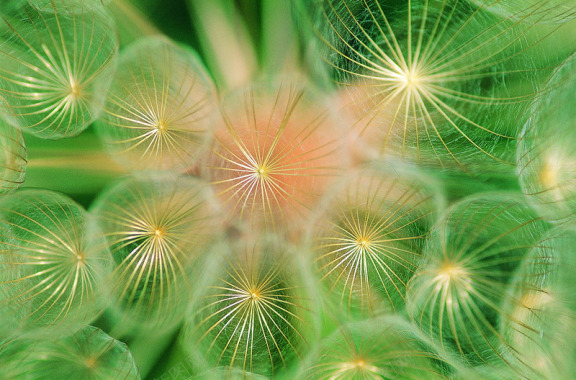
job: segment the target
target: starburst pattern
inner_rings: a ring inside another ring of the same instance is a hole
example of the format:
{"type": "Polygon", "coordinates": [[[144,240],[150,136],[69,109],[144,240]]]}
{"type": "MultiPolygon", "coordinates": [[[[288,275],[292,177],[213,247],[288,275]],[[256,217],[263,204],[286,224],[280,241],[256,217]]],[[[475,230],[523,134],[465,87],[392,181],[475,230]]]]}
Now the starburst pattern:
{"type": "Polygon", "coordinates": [[[495,193],[468,198],[454,205],[430,233],[424,253],[424,261],[408,286],[407,308],[414,321],[446,349],[456,349],[468,363],[494,364],[496,360],[507,361],[501,354],[501,348],[509,347],[509,343],[497,330],[498,320],[511,317],[502,307],[505,291],[515,270],[523,261],[532,247],[537,246],[539,239],[547,227],[516,195],[495,193]]]}
{"type": "Polygon", "coordinates": [[[108,16],[101,10],[72,11],[67,4],[51,4],[52,8],[51,12],[44,12],[27,3],[15,14],[6,16],[3,20],[3,28],[10,31],[10,38],[0,38],[0,55],[4,61],[0,72],[0,92],[6,99],[8,106],[4,109],[12,116],[19,127],[40,137],[52,139],[77,135],[99,116],[108,87],[118,43],[110,25],[108,16]]]}
{"type": "Polygon", "coordinates": [[[182,317],[188,300],[190,285],[188,278],[191,265],[218,231],[210,216],[211,212],[205,186],[195,179],[162,177],[157,177],[125,180],[109,190],[100,198],[92,211],[104,233],[116,265],[111,283],[113,297],[122,316],[121,320],[129,323],[133,326],[152,326],[157,329],[168,329],[182,317]]]}
{"type": "Polygon", "coordinates": [[[303,378],[310,380],[369,380],[401,378],[406,379],[439,379],[444,378],[440,372],[440,368],[435,367],[433,359],[439,360],[438,356],[426,349],[425,345],[393,319],[372,319],[357,323],[351,323],[343,326],[324,340],[309,360],[303,378]]]}
{"type": "Polygon", "coordinates": [[[24,181],[27,162],[27,151],[25,145],[24,139],[21,132],[12,126],[7,124],[4,120],[0,118],[0,193],[9,192],[18,188],[24,181]]]}
{"type": "Polygon", "coordinates": [[[274,229],[280,228],[287,224],[294,225],[295,218],[303,218],[336,176],[347,166],[347,150],[343,143],[344,132],[340,128],[340,123],[332,114],[328,104],[312,96],[311,90],[300,84],[285,83],[271,88],[255,85],[242,92],[231,96],[223,106],[223,127],[216,132],[216,139],[208,166],[207,176],[212,180],[221,198],[231,208],[231,215],[237,216],[251,225],[274,229]]]}
{"type": "Polygon", "coordinates": [[[123,164],[133,169],[182,170],[188,165],[192,165],[208,140],[216,100],[212,83],[204,69],[193,54],[175,45],[167,39],[159,37],[149,37],[132,44],[122,55],[117,73],[105,107],[106,116],[98,125],[98,130],[106,145],[116,158],[123,164]]]}
{"type": "Polygon", "coordinates": [[[59,194],[40,190],[29,190],[12,194],[2,199],[0,207],[0,305],[4,325],[2,329],[7,334],[51,334],[55,332],[66,334],[91,321],[102,309],[104,301],[100,296],[102,282],[109,264],[107,252],[96,248],[98,241],[97,230],[89,237],[86,232],[87,224],[87,213],[71,200],[59,194]]]}
{"type": "Polygon", "coordinates": [[[266,252],[269,247],[253,247],[245,246],[245,251],[229,261],[205,298],[204,305],[198,311],[198,324],[192,327],[204,354],[211,364],[236,367],[262,374],[272,374],[289,364],[294,357],[299,354],[305,341],[302,331],[307,326],[302,291],[295,284],[296,275],[290,272],[286,265],[277,259],[272,262],[270,252],[266,252]]]}
{"type": "Polygon", "coordinates": [[[350,309],[374,312],[383,299],[387,309],[403,308],[406,285],[417,267],[424,241],[424,236],[433,221],[438,203],[433,193],[433,188],[423,180],[409,174],[402,176],[395,171],[386,169],[390,163],[385,163],[382,167],[374,166],[362,169],[348,176],[343,187],[326,208],[328,209],[315,224],[325,226],[318,232],[314,232],[319,245],[317,249],[317,263],[323,280],[330,284],[330,293],[337,289],[340,296],[340,302],[347,304],[350,309]]]}
{"type": "Polygon", "coordinates": [[[487,157],[498,160],[511,161],[509,143],[516,138],[518,121],[496,122],[486,117],[487,113],[501,115],[500,120],[506,120],[511,115],[517,116],[539,90],[522,84],[517,91],[502,85],[529,76],[537,78],[547,65],[521,59],[524,55],[534,50],[540,41],[529,36],[534,24],[523,24],[511,18],[496,18],[483,10],[483,6],[473,7],[462,1],[443,1],[434,7],[429,0],[408,0],[404,6],[388,4],[381,1],[319,0],[319,17],[325,21],[318,28],[320,38],[328,50],[324,58],[335,71],[336,81],[343,86],[345,107],[349,108],[362,142],[376,151],[395,154],[427,162],[439,162],[444,165],[455,163],[463,167],[472,156],[475,163],[487,157]]]}

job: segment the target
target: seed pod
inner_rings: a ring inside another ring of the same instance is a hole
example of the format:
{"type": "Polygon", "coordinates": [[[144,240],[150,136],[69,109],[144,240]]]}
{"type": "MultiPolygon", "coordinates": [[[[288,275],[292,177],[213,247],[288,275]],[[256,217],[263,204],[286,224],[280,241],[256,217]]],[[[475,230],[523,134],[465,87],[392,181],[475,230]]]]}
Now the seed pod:
{"type": "MultiPolygon", "coordinates": [[[[59,337],[53,340],[42,340],[38,341],[28,340],[10,342],[12,358],[19,366],[13,370],[14,378],[25,380],[48,379],[75,379],[79,380],[102,379],[139,380],[140,376],[132,356],[126,345],[112,338],[102,331],[92,326],[87,326],[68,337],[59,337]]],[[[0,358],[2,354],[0,350],[0,358]]]]}
{"type": "Polygon", "coordinates": [[[31,5],[26,5],[3,19],[0,28],[4,33],[0,37],[0,56],[3,64],[0,70],[0,93],[6,100],[5,112],[10,115],[18,127],[27,132],[42,138],[54,139],[78,135],[99,116],[112,74],[114,60],[118,47],[118,41],[109,15],[100,9],[85,9],[81,12],[54,3],[52,11],[46,12],[31,5]]]}
{"type": "Polygon", "coordinates": [[[161,37],[149,37],[137,41],[122,52],[118,69],[105,106],[105,115],[97,125],[99,135],[109,152],[124,165],[133,170],[169,170],[182,171],[188,166],[193,166],[209,140],[213,120],[211,116],[215,109],[216,101],[214,87],[211,80],[199,60],[190,52],[161,37]]]}
{"type": "Polygon", "coordinates": [[[261,237],[256,241],[247,241],[226,244],[224,248],[225,256],[215,257],[207,275],[206,284],[194,307],[195,311],[187,320],[183,345],[194,357],[199,368],[206,366],[210,368],[220,366],[236,368],[266,376],[278,375],[297,364],[305,348],[314,340],[315,306],[312,301],[301,266],[295,258],[297,253],[278,237],[261,237]]]}
{"type": "Polygon", "coordinates": [[[462,2],[445,2],[440,5],[428,0],[416,0],[405,2],[336,0],[311,0],[315,5],[316,30],[325,47],[322,57],[327,62],[340,89],[342,108],[346,109],[358,134],[362,153],[370,158],[385,154],[393,154],[426,164],[486,169],[485,164],[513,160],[514,141],[520,128],[524,109],[539,91],[537,84],[551,69],[546,59],[535,59],[541,37],[530,36],[532,25],[500,18],[462,2]]]}
{"type": "Polygon", "coordinates": [[[85,210],[65,196],[44,190],[26,190],[3,197],[0,203],[0,311],[3,321],[2,330],[4,334],[41,336],[54,334],[65,335],[93,320],[105,306],[106,298],[102,292],[102,285],[110,265],[109,251],[100,249],[102,236],[95,230],[89,235],[87,231],[88,216],[85,210]]]}
{"type": "Polygon", "coordinates": [[[513,277],[505,299],[499,329],[506,342],[503,353],[511,363],[513,368],[524,378],[554,379],[569,378],[575,369],[572,358],[576,352],[576,336],[573,330],[567,327],[576,324],[576,302],[574,298],[575,285],[572,279],[576,264],[574,257],[574,244],[576,240],[576,230],[556,228],[550,231],[522,264],[513,277]]]}

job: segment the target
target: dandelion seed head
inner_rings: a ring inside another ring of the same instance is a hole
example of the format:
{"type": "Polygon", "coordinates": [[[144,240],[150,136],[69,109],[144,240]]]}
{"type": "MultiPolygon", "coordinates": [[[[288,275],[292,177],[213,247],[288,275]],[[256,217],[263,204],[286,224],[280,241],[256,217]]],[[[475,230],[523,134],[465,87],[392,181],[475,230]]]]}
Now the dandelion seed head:
{"type": "Polygon", "coordinates": [[[114,82],[111,87],[104,109],[105,115],[96,125],[98,136],[102,139],[107,150],[123,165],[132,170],[158,170],[180,172],[195,164],[206,148],[212,131],[212,114],[215,108],[216,98],[213,83],[203,67],[193,54],[179,47],[166,38],[155,36],[142,39],[130,45],[121,57],[114,82]]]}
{"type": "Polygon", "coordinates": [[[413,320],[444,348],[455,349],[467,363],[489,364],[503,358],[497,347],[506,347],[511,343],[497,328],[498,324],[512,317],[513,311],[504,309],[506,290],[517,269],[533,247],[537,246],[541,234],[547,229],[546,225],[523,200],[515,195],[494,193],[470,197],[452,206],[430,232],[423,255],[423,262],[409,284],[407,297],[407,309],[413,320]]]}
{"type": "Polygon", "coordinates": [[[192,265],[203,251],[212,234],[217,234],[218,230],[211,216],[206,185],[195,179],[160,175],[128,179],[117,184],[104,193],[96,203],[93,210],[95,222],[103,231],[116,266],[110,278],[109,285],[115,309],[119,316],[119,326],[165,329],[169,328],[181,318],[186,306],[192,282],[188,280],[192,265]]]}
{"type": "Polygon", "coordinates": [[[306,216],[348,162],[348,153],[343,138],[345,134],[328,103],[300,82],[287,81],[273,84],[255,83],[237,92],[230,94],[223,102],[221,119],[215,132],[215,139],[205,170],[221,200],[230,211],[230,215],[248,225],[267,231],[303,228],[296,221],[306,216]]]}
{"type": "Polygon", "coordinates": [[[49,2],[50,10],[27,3],[12,16],[2,20],[3,25],[12,31],[13,38],[0,42],[0,54],[5,64],[0,71],[0,93],[6,98],[7,106],[5,110],[20,128],[41,138],[55,139],[74,136],[80,133],[99,117],[103,107],[104,99],[113,76],[114,63],[118,47],[117,36],[113,33],[108,16],[103,10],[78,8],[78,12],[69,12],[68,2],[56,3],[49,2]]]}
{"type": "Polygon", "coordinates": [[[338,302],[347,306],[348,312],[373,314],[403,308],[406,285],[416,268],[424,241],[422,233],[433,222],[430,218],[435,212],[436,202],[430,195],[427,185],[410,176],[403,177],[382,167],[366,166],[350,172],[335,189],[317,216],[316,227],[310,230],[310,239],[314,241],[315,264],[322,281],[331,295],[339,297],[338,302]]]}
{"type": "Polygon", "coordinates": [[[90,322],[106,304],[102,283],[110,271],[109,253],[102,245],[102,235],[97,229],[88,234],[88,216],[86,211],[65,196],[47,191],[30,190],[12,194],[2,200],[0,207],[0,270],[2,274],[0,303],[7,326],[16,333],[45,335],[58,331],[64,335],[90,322]]]}
{"type": "Polygon", "coordinates": [[[504,123],[495,122],[486,116],[489,112],[499,112],[505,117],[536,97],[538,91],[525,86],[525,91],[510,91],[510,87],[501,85],[523,79],[518,76],[519,72],[535,77],[548,68],[541,68],[530,58],[523,60],[516,59],[537,50],[539,41],[528,41],[528,47],[524,46],[524,36],[530,33],[532,26],[522,24],[511,18],[503,19],[482,11],[484,5],[472,11],[470,6],[460,2],[445,2],[439,7],[426,0],[415,0],[393,5],[380,1],[324,0],[318,2],[316,22],[318,35],[326,50],[322,57],[332,70],[332,74],[340,89],[343,106],[358,134],[358,143],[365,147],[357,153],[365,159],[393,155],[421,162],[463,166],[475,164],[480,160],[509,162],[513,153],[509,149],[496,151],[495,146],[516,138],[519,124],[514,120],[504,123]]]}

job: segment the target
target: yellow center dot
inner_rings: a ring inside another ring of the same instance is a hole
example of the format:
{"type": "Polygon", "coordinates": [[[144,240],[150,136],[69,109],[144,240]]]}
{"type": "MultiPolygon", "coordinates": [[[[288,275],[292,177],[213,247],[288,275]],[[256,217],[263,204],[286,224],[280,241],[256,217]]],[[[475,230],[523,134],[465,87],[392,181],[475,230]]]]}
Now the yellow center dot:
{"type": "Polygon", "coordinates": [[[361,368],[363,368],[366,364],[364,360],[360,359],[357,359],[355,363],[356,367],[361,368]]]}
{"type": "Polygon", "coordinates": [[[90,357],[88,358],[86,358],[85,363],[86,367],[90,369],[94,368],[96,366],[97,362],[96,358],[90,357]]]}
{"type": "Polygon", "coordinates": [[[466,275],[466,270],[451,263],[444,263],[439,269],[439,274],[444,280],[449,281],[454,278],[457,277],[466,275]]]}
{"type": "Polygon", "coordinates": [[[368,240],[363,238],[364,239],[359,239],[357,242],[358,245],[364,248],[368,247],[370,243],[368,240]]]}
{"type": "Polygon", "coordinates": [[[161,132],[166,131],[167,127],[166,122],[164,120],[159,120],[156,126],[156,129],[161,132]]]}
{"type": "Polygon", "coordinates": [[[69,88],[69,94],[70,96],[75,98],[79,97],[81,93],[81,89],[78,83],[72,78],[70,79],[69,88]]]}
{"type": "Polygon", "coordinates": [[[80,251],[81,252],[75,252],[75,256],[78,262],[84,262],[86,258],[84,252],[80,251]]]}
{"type": "Polygon", "coordinates": [[[256,300],[260,298],[260,296],[258,292],[256,291],[251,291],[250,293],[250,297],[252,300],[256,300]]]}
{"type": "Polygon", "coordinates": [[[165,233],[164,229],[162,228],[156,228],[154,231],[154,235],[159,238],[163,237],[165,233]]]}

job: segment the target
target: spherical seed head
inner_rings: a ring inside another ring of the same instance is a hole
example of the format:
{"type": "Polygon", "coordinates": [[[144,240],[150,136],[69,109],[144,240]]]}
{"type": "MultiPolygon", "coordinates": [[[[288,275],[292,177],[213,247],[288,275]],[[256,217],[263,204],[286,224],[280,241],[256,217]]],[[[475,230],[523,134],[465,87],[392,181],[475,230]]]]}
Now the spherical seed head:
{"type": "Polygon", "coordinates": [[[422,264],[411,281],[407,296],[407,310],[413,319],[442,346],[454,349],[469,363],[489,363],[497,358],[495,344],[507,344],[495,326],[498,322],[508,320],[514,312],[502,308],[506,297],[506,289],[515,271],[547,226],[521,198],[510,194],[491,193],[470,197],[452,206],[429,233],[422,264]]]}
{"type": "Polygon", "coordinates": [[[422,235],[434,221],[432,217],[438,205],[432,195],[434,188],[410,175],[400,175],[390,169],[397,168],[396,162],[386,162],[381,166],[367,166],[350,172],[339,184],[319,211],[308,236],[314,245],[316,267],[329,295],[353,313],[371,314],[391,309],[404,308],[406,285],[416,269],[425,240],[422,235]]]}
{"type": "Polygon", "coordinates": [[[203,67],[193,54],[181,48],[165,37],[155,36],[142,39],[129,46],[122,56],[105,105],[105,114],[96,125],[98,134],[113,157],[123,165],[133,170],[158,170],[180,172],[197,163],[207,147],[211,132],[216,99],[213,83],[203,67]]]}
{"type": "Polygon", "coordinates": [[[239,219],[245,224],[268,232],[303,227],[298,221],[305,217],[334,180],[347,166],[347,152],[343,142],[345,131],[327,102],[302,83],[285,82],[280,84],[255,83],[237,92],[232,93],[223,101],[222,114],[215,132],[215,140],[207,164],[203,169],[214,185],[216,192],[235,221],[239,219]]]}
{"type": "MultiPolygon", "coordinates": [[[[397,6],[376,1],[326,0],[318,1],[317,14],[314,21],[325,47],[324,58],[341,88],[342,99],[351,119],[350,125],[358,131],[358,143],[365,148],[358,151],[361,158],[368,159],[392,154],[410,159],[445,165],[476,165],[480,162],[510,161],[514,153],[507,142],[516,138],[519,124],[515,115],[521,101],[528,105],[539,93],[524,85],[517,91],[510,84],[525,80],[516,73],[521,71],[537,79],[546,71],[551,71],[547,63],[538,63],[529,55],[539,50],[536,42],[526,49],[523,45],[524,37],[531,34],[529,23],[519,23],[513,26],[503,23],[501,19],[482,11],[470,12],[451,1],[437,7],[427,1],[413,0],[397,6]],[[518,61],[520,49],[524,59],[518,61]],[[500,122],[507,117],[511,117],[505,123],[500,122]],[[515,101],[511,103],[511,92],[515,101]]],[[[485,8],[488,2],[477,0],[484,4],[478,8],[485,8]]],[[[520,1],[506,1],[511,2],[525,4],[520,1]]]]}
{"type": "Polygon", "coordinates": [[[88,214],[78,205],[63,195],[42,190],[28,190],[12,194],[2,199],[0,223],[0,270],[4,276],[0,286],[0,304],[6,326],[17,333],[42,335],[57,332],[62,335],[73,332],[75,328],[89,323],[100,311],[105,304],[102,285],[110,267],[107,250],[102,248],[101,234],[98,230],[88,231],[88,214]]]}
{"type": "Polygon", "coordinates": [[[361,322],[345,324],[329,336],[323,339],[308,361],[301,378],[308,380],[350,379],[382,379],[397,378],[422,379],[434,378],[438,375],[431,359],[435,356],[431,351],[427,351],[412,334],[412,331],[400,327],[383,318],[365,320],[361,322]]]}
{"type": "Polygon", "coordinates": [[[116,33],[110,23],[110,16],[103,11],[95,8],[87,8],[78,12],[71,11],[70,5],[76,2],[45,0],[52,9],[38,8],[31,2],[20,9],[17,17],[4,19],[0,21],[13,31],[14,38],[7,41],[0,41],[0,49],[3,53],[3,74],[1,80],[0,93],[6,97],[7,106],[5,110],[12,118],[18,127],[41,138],[55,139],[77,135],[99,117],[111,81],[118,44],[116,33]]]}
{"type": "Polygon", "coordinates": [[[285,254],[286,244],[276,246],[276,239],[268,243],[267,238],[260,235],[260,239],[229,246],[230,254],[214,267],[214,271],[210,275],[210,282],[195,308],[196,312],[192,319],[187,321],[186,330],[186,348],[200,351],[210,366],[227,366],[270,376],[295,362],[297,357],[310,339],[311,325],[308,309],[313,307],[304,295],[298,271],[294,271],[294,266],[287,264],[286,260],[292,260],[285,254]]]}
{"type": "Polygon", "coordinates": [[[113,302],[120,321],[120,328],[145,328],[168,329],[182,317],[186,307],[191,285],[190,274],[194,263],[204,251],[209,240],[219,232],[210,211],[209,198],[206,186],[201,180],[160,175],[125,180],[106,190],[95,204],[93,211],[96,221],[106,236],[106,241],[116,265],[109,284],[113,302]],[[140,277],[133,274],[140,273],[140,277]]]}

